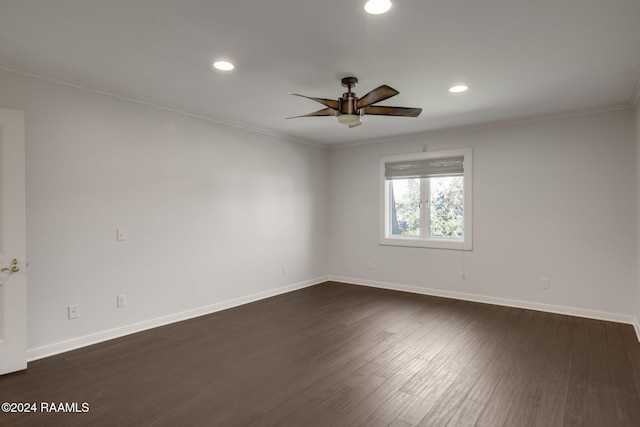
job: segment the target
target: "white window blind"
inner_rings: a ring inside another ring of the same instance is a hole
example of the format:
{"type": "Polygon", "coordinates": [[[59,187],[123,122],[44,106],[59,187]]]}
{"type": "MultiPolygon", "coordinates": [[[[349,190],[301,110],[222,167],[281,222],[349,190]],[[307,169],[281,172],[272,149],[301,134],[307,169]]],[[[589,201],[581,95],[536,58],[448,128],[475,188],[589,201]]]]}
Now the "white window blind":
{"type": "Polygon", "coordinates": [[[455,156],[451,157],[396,161],[385,163],[385,176],[387,180],[395,179],[426,178],[448,176],[464,176],[464,156],[455,156]]]}

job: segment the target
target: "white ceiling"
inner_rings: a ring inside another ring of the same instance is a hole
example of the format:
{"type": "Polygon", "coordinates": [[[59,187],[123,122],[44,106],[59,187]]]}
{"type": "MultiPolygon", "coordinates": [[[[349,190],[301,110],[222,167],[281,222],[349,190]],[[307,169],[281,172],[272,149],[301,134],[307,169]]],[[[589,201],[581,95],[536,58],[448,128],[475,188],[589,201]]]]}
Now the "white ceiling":
{"type": "Polygon", "coordinates": [[[0,0],[0,67],[23,70],[209,118],[298,140],[323,144],[352,143],[460,127],[580,111],[631,106],[640,68],[640,0],[395,0],[393,9],[385,15],[368,15],[362,10],[365,0],[0,0]],[[359,96],[384,83],[398,90],[400,94],[379,104],[423,108],[420,118],[365,116],[363,125],[349,130],[331,117],[284,119],[325,108],[314,101],[286,95],[291,92],[317,97],[338,98],[344,91],[339,79],[352,74],[361,80],[355,91],[359,96]],[[232,73],[211,70],[212,60],[227,57],[237,65],[232,73]],[[470,91],[453,96],[446,90],[455,83],[468,83],[470,91]]]}

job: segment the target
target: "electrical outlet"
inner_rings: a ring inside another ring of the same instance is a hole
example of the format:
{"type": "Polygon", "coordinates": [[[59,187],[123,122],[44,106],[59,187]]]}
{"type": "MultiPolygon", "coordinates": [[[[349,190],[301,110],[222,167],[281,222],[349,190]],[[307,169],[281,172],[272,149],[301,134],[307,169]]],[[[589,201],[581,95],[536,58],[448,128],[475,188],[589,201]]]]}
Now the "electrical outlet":
{"type": "Polygon", "coordinates": [[[286,275],[287,273],[286,268],[284,265],[282,268],[282,275],[286,275]]]}
{"type": "Polygon", "coordinates": [[[368,262],[367,260],[367,268],[370,270],[374,269],[373,268],[373,263],[370,259],[368,262]]]}
{"type": "Polygon", "coordinates": [[[68,319],[70,320],[79,318],[79,306],[77,305],[70,305],[72,306],[68,306],[68,319]]]}
{"type": "Polygon", "coordinates": [[[117,308],[122,308],[126,306],[126,295],[117,295],[117,308]]]}
{"type": "Polygon", "coordinates": [[[543,278],[541,281],[541,288],[544,289],[549,289],[549,279],[547,278],[543,278]]]}

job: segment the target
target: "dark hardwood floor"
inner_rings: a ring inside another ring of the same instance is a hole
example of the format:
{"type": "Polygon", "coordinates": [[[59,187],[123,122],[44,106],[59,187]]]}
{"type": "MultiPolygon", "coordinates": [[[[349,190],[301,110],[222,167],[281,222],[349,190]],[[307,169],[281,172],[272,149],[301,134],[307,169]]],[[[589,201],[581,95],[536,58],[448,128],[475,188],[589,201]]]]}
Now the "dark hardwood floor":
{"type": "Polygon", "coordinates": [[[640,426],[640,346],[631,326],[554,314],[382,290],[329,282],[324,284],[29,363],[29,370],[0,377],[0,402],[65,403],[88,403],[88,413],[0,413],[0,426],[457,426],[595,426],[640,426]]]}

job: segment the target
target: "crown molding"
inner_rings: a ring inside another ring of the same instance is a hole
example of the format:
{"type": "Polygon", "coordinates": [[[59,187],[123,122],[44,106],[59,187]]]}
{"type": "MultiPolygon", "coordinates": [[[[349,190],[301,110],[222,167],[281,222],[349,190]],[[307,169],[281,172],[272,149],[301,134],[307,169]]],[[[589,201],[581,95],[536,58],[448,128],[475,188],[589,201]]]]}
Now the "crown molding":
{"type": "Polygon", "coordinates": [[[324,148],[328,145],[299,138],[265,129],[252,126],[243,123],[224,121],[190,112],[182,110],[178,108],[152,102],[136,98],[132,96],[119,93],[97,86],[86,83],[66,79],[45,74],[24,68],[4,63],[0,63],[0,70],[62,85],[99,94],[150,107],[160,109],[174,113],[217,124],[247,131],[297,143],[324,148]]]}
{"type": "Polygon", "coordinates": [[[594,108],[573,110],[557,113],[516,118],[512,119],[430,130],[421,132],[341,143],[324,143],[309,140],[237,122],[225,121],[182,110],[178,108],[139,99],[132,96],[111,91],[102,87],[45,74],[28,69],[5,63],[0,63],[0,70],[51,82],[147,106],[238,129],[301,144],[322,148],[334,149],[347,147],[400,141],[454,133],[466,132],[514,125],[533,122],[622,110],[636,107],[640,102],[640,73],[638,74],[632,94],[628,103],[608,105],[594,108]]]}
{"type": "Polygon", "coordinates": [[[573,110],[557,113],[543,115],[523,117],[505,120],[445,128],[435,129],[427,131],[387,137],[341,143],[331,144],[328,148],[342,148],[354,146],[394,142],[422,138],[454,133],[460,133],[515,125],[543,121],[553,120],[563,118],[610,112],[628,109],[633,107],[631,104],[625,103],[623,104],[616,104],[593,108],[573,110]]]}

